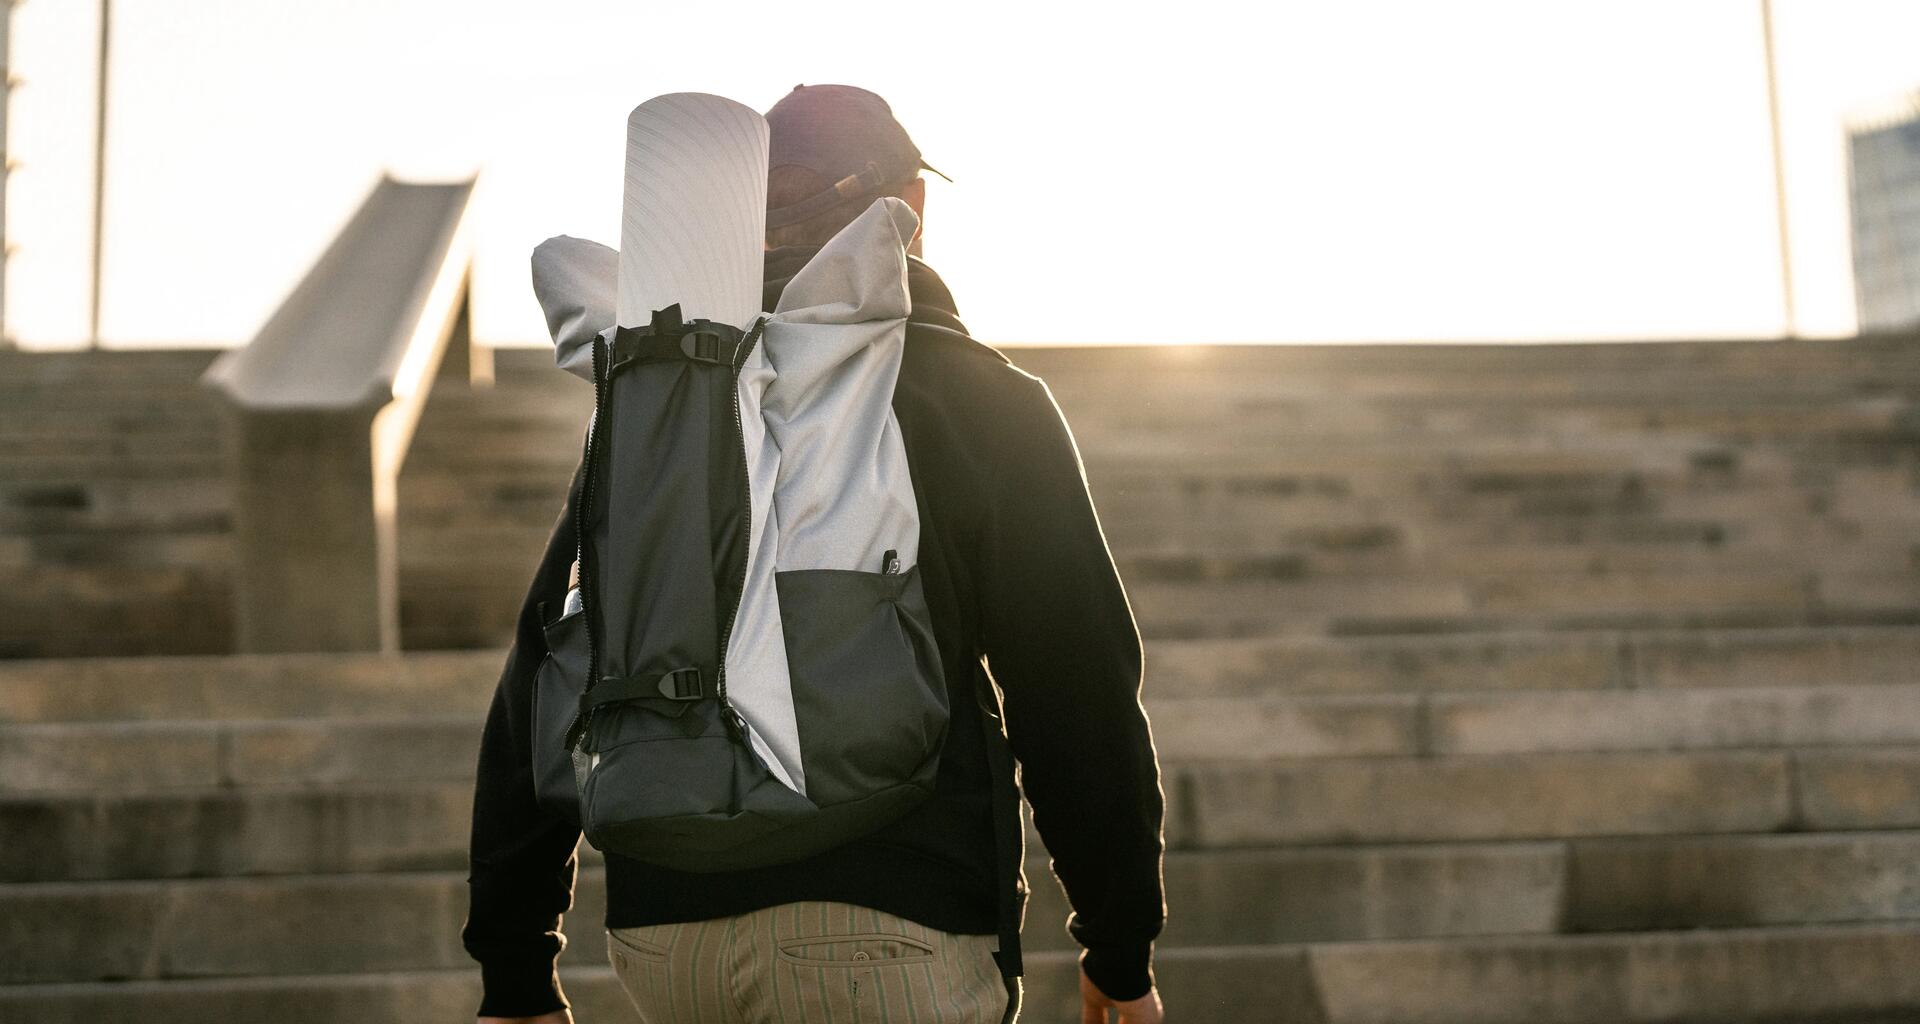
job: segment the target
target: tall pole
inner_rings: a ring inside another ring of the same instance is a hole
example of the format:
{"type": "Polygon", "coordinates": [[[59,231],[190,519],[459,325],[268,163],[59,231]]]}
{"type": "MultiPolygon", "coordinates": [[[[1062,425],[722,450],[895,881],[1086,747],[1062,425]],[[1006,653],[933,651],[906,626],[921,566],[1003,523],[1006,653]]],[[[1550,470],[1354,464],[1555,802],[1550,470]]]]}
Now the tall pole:
{"type": "Polygon", "coordinates": [[[101,343],[101,313],[106,155],[109,89],[109,65],[111,34],[111,0],[101,0],[97,63],[97,104],[95,146],[89,345],[98,348],[101,343]]]}
{"type": "Polygon", "coordinates": [[[0,348],[12,347],[14,343],[6,327],[5,309],[7,264],[10,254],[6,229],[6,195],[11,166],[8,150],[8,113],[13,82],[11,74],[10,52],[11,18],[14,0],[0,0],[0,348]]]}
{"type": "Polygon", "coordinates": [[[1772,147],[1772,160],[1779,248],[1783,309],[1783,333],[1786,338],[1798,337],[1787,201],[1784,174],[1784,163],[1771,0],[1761,0],[1761,12],[1765,54],[1766,75],[1772,147]]]}

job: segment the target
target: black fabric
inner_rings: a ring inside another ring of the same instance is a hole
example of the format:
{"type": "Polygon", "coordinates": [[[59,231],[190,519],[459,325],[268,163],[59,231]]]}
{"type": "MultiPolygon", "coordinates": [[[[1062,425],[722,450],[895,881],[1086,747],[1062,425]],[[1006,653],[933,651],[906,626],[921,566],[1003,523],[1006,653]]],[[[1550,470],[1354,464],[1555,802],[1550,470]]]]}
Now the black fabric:
{"type": "Polygon", "coordinates": [[[888,786],[909,781],[930,792],[950,717],[947,692],[917,565],[900,574],[838,569],[800,569],[774,573],[807,797],[822,806],[860,798],[888,786]]]}
{"type": "Polygon", "coordinates": [[[584,608],[549,621],[553,606],[543,603],[540,612],[547,655],[540,662],[533,690],[530,725],[536,799],[549,811],[577,824],[579,820],[578,788],[572,740],[575,727],[580,722],[580,701],[588,671],[584,630],[584,608]]]}
{"type": "MultiPolygon", "coordinates": [[[[923,520],[918,566],[946,681],[951,717],[932,796],[894,823],[860,840],[789,865],[715,874],[678,872],[607,856],[608,928],[726,917],[796,900],[833,900],[874,907],[944,931],[991,935],[1009,911],[1018,924],[1022,834],[1014,801],[996,798],[989,737],[1004,737],[1020,764],[1021,784],[1074,911],[1068,929],[1083,946],[1087,975],[1113,999],[1137,998],[1151,985],[1150,950],[1164,919],[1161,877],[1163,802],[1156,759],[1139,697],[1142,659],[1139,634],[1092,505],[1077,449],[1048,388],[993,349],[968,338],[946,286],[924,262],[908,260],[913,314],[894,401],[923,520]],[[996,726],[978,698],[998,691],[1005,723],[996,726]]],[[[578,829],[535,803],[529,744],[532,680],[545,653],[539,602],[558,608],[573,550],[570,519],[563,513],[532,583],[483,737],[475,806],[466,947],[483,965],[485,1015],[533,1015],[564,1005],[553,971],[560,916],[569,906],[578,829]]],[[[767,254],[767,310],[817,247],[788,247],[767,254]]],[[[1009,950],[1002,969],[1018,970],[1017,950],[1009,950]]]]}

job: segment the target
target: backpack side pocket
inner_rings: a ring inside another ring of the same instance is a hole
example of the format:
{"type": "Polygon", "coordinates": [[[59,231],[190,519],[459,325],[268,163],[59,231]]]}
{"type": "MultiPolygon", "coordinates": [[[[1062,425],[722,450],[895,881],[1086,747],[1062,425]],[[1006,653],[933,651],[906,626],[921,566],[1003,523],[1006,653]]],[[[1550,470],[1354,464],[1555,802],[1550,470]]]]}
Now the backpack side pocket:
{"type": "MultiPolygon", "coordinates": [[[[534,683],[532,754],[536,800],[543,807],[576,824],[581,821],[574,754],[565,743],[585,687],[588,657],[584,613],[577,608],[542,626],[549,652],[537,670],[534,683]]],[[[575,605],[576,587],[563,607],[575,605]]]]}

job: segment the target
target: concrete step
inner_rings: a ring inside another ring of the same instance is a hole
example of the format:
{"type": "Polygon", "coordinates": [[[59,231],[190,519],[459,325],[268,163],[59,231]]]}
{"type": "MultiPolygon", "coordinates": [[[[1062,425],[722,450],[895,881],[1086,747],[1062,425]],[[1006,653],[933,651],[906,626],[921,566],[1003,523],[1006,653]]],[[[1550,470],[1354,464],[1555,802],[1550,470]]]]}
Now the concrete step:
{"type": "MultiPolygon", "coordinates": [[[[9,537],[0,542],[0,569],[15,570],[73,568],[97,569],[106,572],[167,567],[177,567],[196,574],[225,570],[232,562],[232,541],[225,529],[151,530],[136,533],[103,528],[82,530],[48,530],[29,537],[9,537]]],[[[65,595],[50,593],[42,596],[55,602],[65,595]]]]}
{"type": "MultiPolygon", "coordinates": [[[[119,539],[132,543],[140,538],[187,534],[230,536],[233,528],[232,511],[224,493],[208,488],[200,481],[190,481],[198,497],[174,499],[174,484],[155,487],[149,500],[128,502],[81,487],[17,488],[10,493],[0,493],[0,535],[22,543],[46,537],[60,538],[119,539]]],[[[136,483],[118,488],[124,492],[146,490],[136,483]]]]}
{"type": "Polygon", "coordinates": [[[1169,795],[1168,841],[1173,849],[1212,849],[1331,843],[1502,840],[1777,831],[1816,831],[1920,827],[1920,748],[1892,747],[1848,750],[1593,753],[1189,763],[1165,766],[1164,786],[1169,795]]]}
{"type": "MultiPolygon", "coordinates": [[[[1855,749],[1347,758],[1165,763],[1169,847],[1180,851],[1346,843],[1459,842],[1920,828],[1920,747],[1855,749]]],[[[0,796],[0,833],[40,836],[36,843],[0,846],[0,882],[94,880],[451,868],[463,864],[471,806],[470,779],[191,789],[144,793],[0,796]]]]}
{"type": "MultiPolygon", "coordinates": [[[[1290,541],[1285,528],[1308,531],[1393,525],[1443,531],[1447,541],[1497,542],[1540,534],[1543,541],[1557,538],[1549,529],[1590,521],[1622,531],[1617,537],[1597,527],[1587,539],[1600,542],[1659,540],[1629,531],[1646,521],[1719,524],[1729,543],[1740,539],[1740,526],[1756,532],[1782,515],[1804,520],[1878,518],[1907,524],[1920,517],[1920,507],[1905,469],[1883,466],[1828,466],[1814,474],[1783,458],[1672,466],[1645,463],[1604,468],[1548,467],[1480,472],[1449,468],[1441,457],[1412,462],[1397,447],[1391,454],[1404,465],[1384,470],[1353,463],[1294,471],[1276,460],[1264,471],[1230,465],[1138,468],[1116,464],[1109,450],[1090,450],[1088,458],[1109,460],[1109,467],[1090,472],[1093,496],[1112,528],[1172,530],[1196,515],[1224,521],[1205,524],[1213,533],[1188,535],[1187,544],[1248,531],[1274,543],[1304,543],[1312,533],[1290,541]]],[[[544,459],[468,453],[469,461],[456,465],[433,462],[415,447],[401,482],[406,504],[436,510],[468,507],[480,511],[530,500],[546,504],[563,495],[577,455],[564,450],[544,459]]]]}
{"type": "MultiPolygon", "coordinates": [[[[1174,911],[1158,943],[1160,950],[1207,946],[1804,924],[1920,920],[1920,831],[1839,835],[1687,837],[1542,843],[1455,844],[1174,853],[1166,861],[1167,900],[1174,911]]],[[[468,962],[457,940],[469,900],[463,872],[398,872],[258,878],[0,885],[0,947],[16,951],[0,969],[0,985],[461,968],[468,962]]],[[[1031,950],[1068,950],[1065,900],[1038,857],[1027,868],[1036,895],[1029,907],[1025,943],[1031,950]]],[[[562,964],[589,965],[602,955],[590,942],[605,914],[604,869],[590,865],[581,870],[566,927],[575,942],[562,964]]]]}
{"type": "Polygon", "coordinates": [[[446,653],[234,655],[124,658],[45,659],[0,663],[0,722],[16,723],[203,720],[220,721],[347,716],[378,718],[442,714],[483,715],[505,664],[505,649],[446,653]]]}
{"type": "Polygon", "coordinates": [[[1564,751],[1678,750],[1920,743],[1920,682],[1890,685],[1536,693],[1438,694],[1429,696],[1423,723],[1427,754],[1504,754],[1564,751]]]}
{"type": "MultiPolygon", "coordinates": [[[[1766,1021],[1895,1021],[1920,1013],[1920,975],[1907,968],[1920,949],[1920,924],[1903,923],[1588,936],[1513,937],[1209,948],[1171,951],[1155,965],[1169,1012],[1197,1019],[1345,1024],[1720,1024],[1766,1021]]],[[[1021,1019],[1070,1021],[1079,1007],[1075,966],[1052,961],[1051,955],[1033,965],[1021,1019]]]]}
{"type": "MultiPolygon", "coordinates": [[[[1067,412],[1091,475],[1164,470],[1183,479],[1205,474],[1244,474],[1281,469],[1342,469],[1365,472],[1420,470],[1467,479],[1498,472],[1579,474],[1588,478],[1639,471],[1655,474],[1714,470],[1738,478],[1745,463],[1812,462],[1817,457],[1839,464],[1860,463],[1873,447],[1896,453],[1915,444],[1914,429],[1904,423],[1820,428],[1790,422],[1773,424],[1765,437],[1750,425],[1720,429],[1600,431],[1534,427],[1500,431],[1438,431],[1420,428],[1335,431],[1322,424],[1310,429],[1246,420],[1112,424],[1067,412]]],[[[480,470],[493,463],[531,467],[571,466],[579,458],[585,417],[528,422],[519,416],[424,419],[409,459],[418,458],[417,473],[480,470]]]]}
{"type": "MultiPolygon", "coordinates": [[[[1352,635],[1540,630],[1769,628],[1920,623],[1920,578],[1902,567],[1867,576],[1818,577],[1794,566],[1760,565],[1713,571],[1595,574],[1570,572],[1464,578],[1436,573],[1366,576],[1293,576],[1297,562],[1283,556],[1250,561],[1262,575],[1224,579],[1165,579],[1142,575],[1127,584],[1142,635],[1154,640],[1275,636],[1352,635]]],[[[524,595],[526,569],[489,571],[483,562],[436,567],[414,563],[402,584],[402,618],[406,645],[416,649],[500,644],[510,639],[512,617],[524,595]]]]}
{"type": "MultiPolygon", "coordinates": [[[[1532,693],[1282,695],[1146,699],[1158,751],[1164,761],[1295,759],[1896,745],[1920,743],[1920,683],[1884,685],[1644,691],[1614,690],[1532,693]]],[[[351,784],[470,778],[483,725],[471,693],[461,693],[457,708],[399,717],[306,718],[295,720],[191,720],[0,725],[0,795],[152,792],[184,788],[351,784]]]]}
{"type": "Polygon", "coordinates": [[[127,481],[198,479],[224,482],[226,463],[217,451],[175,450],[169,453],[136,458],[122,458],[110,454],[94,456],[26,453],[0,458],[0,478],[15,483],[52,484],[56,483],[85,484],[100,480],[127,481]]]}
{"type": "MultiPolygon", "coordinates": [[[[1905,923],[1570,937],[1531,937],[1169,949],[1156,956],[1156,972],[1170,1015],[1190,1020],[1344,1024],[1722,1024],[1734,1021],[1841,1021],[1886,1024],[1920,1013],[1920,974],[1908,969],[1920,953],[1920,925],[1905,923]]],[[[188,1021],[269,1019],[294,1024],[330,1024],[370,1020],[457,1020],[471,1018],[479,998],[478,969],[0,987],[0,1014],[32,1024],[169,1024],[188,1021]]],[[[1054,951],[1029,957],[1022,1020],[1069,1021],[1079,1012],[1074,954],[1054,951]]],[[[633,1012],[608,967],[579,967],[561,973],[577,1020],[629,1020],[633,1012]]],[[[604,950],[604,940],[582,935],[580,944],[590,950],[604,950]]]]}
{"type": "Polygon", "coordinates": [[[35,842],[0,844],[0,882],[366,872],[456,868],[463,863],[472,807],[472,782],[392,783],[379,786],[180,791],[157,794],[24,798],[0,797],[0,834],[36,836],[35,842]]]}
{"type": "Polygon", "coordinates": [[[1902,625],[1773,629],[1517,632],[1425,636],[1262,638],[1153,641],[1145,649],[1148,694],[1198,696],[1273,693],[1577,690],[1610,687],[1654,689],[1893,684],[1915,683],[1920,656],[1920,630],[1902,625]]]}
{"type": "MultiPolygon", "coordinates": [[[[1215,519],[1210,527],[1178,526],[1170,515],[1126,520],[1106,531],[1118,567],[1125,581],[1212,582],[1271,579],[1291,582],[1405,580],[1415,584],[1459,582],[1485,588],[1503,580],[1579,580],[1587,587],[1671,587],[1671,579],[1701,576],[1730,581],[1798,573],[1800,578],[1844,578],[1906,569],[1920,524],[1920,505],[1913,517],[1868,521],[1797,515],[1752,528],[1736,520],[1692,520],[1657,517],[1571,517],[1554,523],[1499,517],[1468,521],[1350,519],[1344,522],[1215,519]]],[[[564,495],[556,491],[545,500],[418,508],[401,516],[402,563],[413,571],[478,580],[512,580],[529,575],[563,506],[564,495]]]]}
{"type": "MultiPolygon", "coordinates": [[[[1329,846],[1170,853],[1166,862],[1166,891],[1170,914],[1163,945],[1192,946],[1732,927],[1920,919],[1920,830],[1821,834],[1680,836],[1497,842],[1329,846]]],[[[1027,941],[1035,948],[1065,948],[1066,899],[1043,866],[1033,863],[1027,873],[1035,894],[1028,913],[1027,941]]]]}
{"type": "MultiPolygon", "coordinates": [[[[1920,361],[1910,349],[1872,339],[1849,339],[1841,343],[1819,343],[1796,350],[1777,342],[1727,342],[1607,343],[1564,345],[1335,345],[1167,346],[1134,348],[1003,346],[1012,363],[1065,389],[1069,385],[1131,385],[1137,390],[1176,388],[1193,376],[1215,375],[1261,383],[1342,380],[1359,392],[1364,384],[1380,389],[1433,387],[1510,395],[1551,394],[1558,390],[1632,394],[1740,383],[1768,393],[1815,389],[1827,381],[1891,384],[1920,377],[1920,361]]],[[[585,385],[553,367],[551,349],[501,349],[496,352],[496,375],[502,389],[551,383],[585,385]]]]}
{"type": "MultiPolygon", "coordinates": [[[[1145,649],[1145,692],[1150,700],[1297,694],[1370,694],[1609,689],[1669,690],[1902,686],[1920,682],[1920,629],[1909,625],[1778,629],[1524,632],[1386,637],[1266,637],[1242,639],[1149,640],[1145,649]]],[[[52,659],[0,662],[0,722],[174,721],[483,714],[504,665],[505,649],[381,656],[374,654],[52,659]]]]}
{"type": "Polygon", "coordinates": [[[225,566],[42,565],[15,556],[0,566],[0,660],[19,658],[63,658],[147,654],[157,651],[206,652],[231,650],[232,605],[225,566]]]}
{"type": "Polygon", "coordinates": [[[1298,633],[1367,633],[1404,631],[1403,623],[1459,621],[1465,628],[1485,629],[1492,623],[1505,623],[1509,629],[1598,628],[1662,621],[1677,625],[1714,620],[1804,622],[1817,608],[1803,571],[1756,567],[1719,573],[1621,574],[1599,577],[1576,573],[1551,573],[1471,579],[1433,575],[1240,579],[1195,581],[1144,579],[1127,584],[1130,598],[1142,631],[1169,637],[1246,636],[1298,633]]]}
{"type": "Polygon", "coordinates": [[[0,726],[0,796],[153,793],[180,790],[308,785],[377,785],[385,782],[462,781],[473,777],[482,726],[482,718],[469,710],[463,713],[374,718],[210,722],[184,721],[44,724],[0,726]]]}
{"type": "Polygon", "coordinates": [[[0,424],[0,459],[8,463],[35,458],[94,459],[131,460],[166,457],[181,451],[220,451],[225,437],[215,421],[191,426],[132,423],[124,426],[109,424],[93,430],[58,430],[54,424],[38,424],[30,430],[0,424]]]}
{"type": "MultiPolygon", "coordinates": [[[[1622,471],[1642,460],[1678,461],[1690,453],[1723,449],[1759,455],[1820,449],[1838,455],[1870,446],[1911,447],[1920,437],[1908,407],[1821,405],[1799,408],[1707,408],[1669,403],[1657,411],[1557,409],[1526,412],[1508,409],[1500,420],[1461,422],[1463,415],[1483,416],[1479,408],[1411,415],[1398,403],[1369,409],[1346,404],[1303,403],[1298,409],[1237,415],[1208,401],[1177,415],[1147,416],[1086,403],[1065,410],[1081,451],[1109,465],[1124,466],[1126,457],[1164,452],[1176,441],[1191,454],[1258,452],[1283,464],[1332,452],[1362,466],[1404,464],[1415,457],[1437,467],[1449,453],[1464,457],[1468,468],[1483,460],[1552,454],[1567,464],[1622,471]]],[[[494,460],[567,463],[579,457],[590,399],[580,395],[544,417],[516,407],[466,414],[428,413],[410,455],[431,468],[468,467],[494,460]]]]}

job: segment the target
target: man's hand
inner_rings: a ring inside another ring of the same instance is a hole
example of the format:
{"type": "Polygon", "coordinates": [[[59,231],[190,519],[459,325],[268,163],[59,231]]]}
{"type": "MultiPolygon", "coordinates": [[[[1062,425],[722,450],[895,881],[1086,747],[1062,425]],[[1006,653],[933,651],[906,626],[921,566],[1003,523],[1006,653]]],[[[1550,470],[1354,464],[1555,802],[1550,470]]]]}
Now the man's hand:
{"type": "Polygon", "coordinates": [[[569,1010],[563,1009],[538,1016],[509,1018],[480,1016],[475,1024],[574,1024],[569,1010]]]}
{"type": "Polygon", "coordinates": [[[1100,991],[1082,971],[1080,981],[1083,1009],[1082,1024],[1109,1024],[1109,1009],[1119,1013],[1118,1024],[1163,1024],[1163,1009],[1157,990],[1150,989],[1144,996],[1123,1002],[1113,1000],[1100,991]]]}

